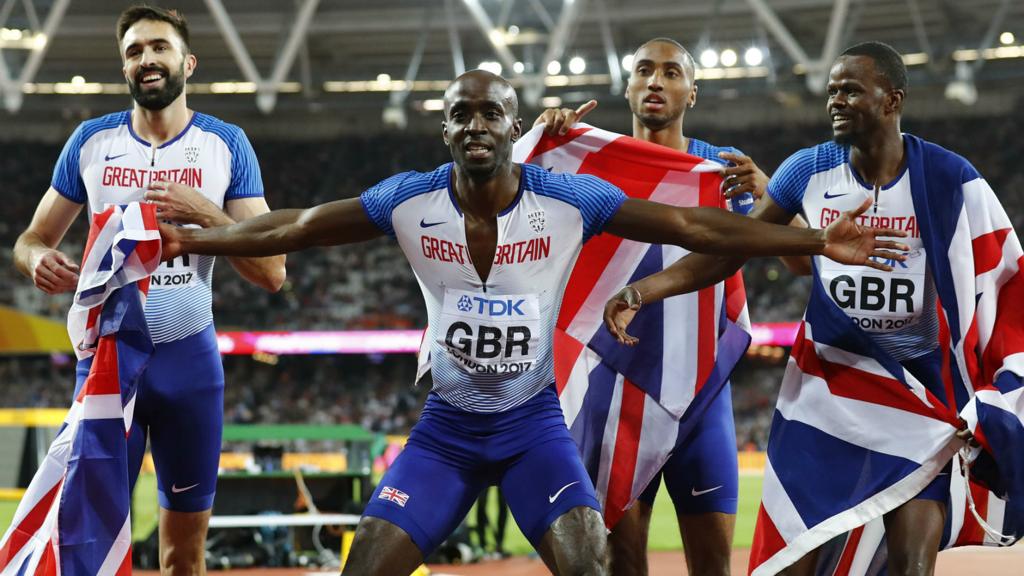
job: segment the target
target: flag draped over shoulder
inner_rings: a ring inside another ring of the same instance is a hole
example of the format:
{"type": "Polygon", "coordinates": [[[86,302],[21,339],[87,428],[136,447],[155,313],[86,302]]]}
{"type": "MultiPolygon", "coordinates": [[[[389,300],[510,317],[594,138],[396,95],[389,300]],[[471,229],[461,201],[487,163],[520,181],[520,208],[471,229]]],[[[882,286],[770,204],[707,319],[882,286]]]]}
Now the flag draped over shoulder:
{"type": "Polygon", "coordinates": [[[964,443],[953,437],[963,418],[983,448],[968,451],[954,462],[942,546],[1012,544],[1024,533],[1024,348],[1024,253],[1010,222],[991,188],[965,159],[908,134],[905,141],[913,201],[938,295],[940,361],[945,401],[938,398],[876,344],[829,299],[816,275],[809,304],[789,361],[770,432],[762,501],[749,566],[753,575],[775,574],[820,545],[818,574],[884,574],[885,552],[882,515],[911,499],[929,484],[964,443]],[[964,461],[969,463],[969,476],[963,476],[964,461]]]}
{"type": "MultiPolygon", "coordinates": [[[[566,288],[555,334],[555,377],[565,419],[592,477],[609,527],[613,526],[644,489],[720,391],[750,342],[750,328],[742,279],[739,274],[715,286],[643,306],[629,328],[642,342],[633,348],[619,345],[602,325],[604,303],[628,283],[656,272],[689,253],[680,247],[643,244],[605,234],[592,238],[583,248],[566,288]]],[[[721,164],[579,123],[564,136],[547,136],[539,127],[526,134],[515,146],[514,160],[535,163],[553,171],[595,175],[621,188],[630,197],[687,207],[702,206],[725,207],[721,191],[721,164]]]]}
{"type": "Polygon", "coordinates": [[[137,382],[153,349],[143,312],[149,276],[160,262],[160,237],[153,205],[135,203],[124,206],[111,206],[93,218],[81,268],[79,283],[68,321],[69,333],[79,359],[93,357],[91,368],[41,466],[31,482],[0,545],[0,575],[118,575],[131,573],[130,499],[126,433],[130,430],[137,382]]]}

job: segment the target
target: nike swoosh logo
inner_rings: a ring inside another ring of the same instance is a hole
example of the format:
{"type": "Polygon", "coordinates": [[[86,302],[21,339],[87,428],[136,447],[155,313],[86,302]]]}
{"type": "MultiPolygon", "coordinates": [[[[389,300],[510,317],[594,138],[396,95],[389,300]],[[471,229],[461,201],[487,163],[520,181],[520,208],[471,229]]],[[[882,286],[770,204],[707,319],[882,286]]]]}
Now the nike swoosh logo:
{"type": "Polygon", "coordinates": [[[429,223],[426,222],[425,219],[421,219],[421,220],[420,224],[421,228],[427,228],[442,224],[443,224],[447,221],[444,221],[429,223]]]}
{"type": "Polygon", "coordinates": [[[565,490],[574,485],[579,483],[581,481],[574,481],[564,486],[553,495],[548,495],[549,503],[554,503],[557,499],[565,490]]]}
{"type": "Polygon", "coordinates": [[[179,488],[172,484],[171,492],[176,494],[187,491],[199,485],[198,483],[192,485],[180,488],[179,488]]]}
{"type": "Polygon", "coordinates": [[[105,156],[105,161],[107,161],[108,162],[124,156],[128,153],[124,153],[119,155],[113,156],[108,156],[110,155],[105,156]]]}
{"type": "Polygon", "coordinates": [[[836,194],[830,195],[829,192],[831,191],[827,190],[826,191],[824,195],[824,199],[832,199],[844,196],[850,194],[848,193],[836,194]]]}
{"type": "Polygon", "coordinates": [[[695,487],[691,489],[691,495],[695,497],[712,492],[722,487],[722,485],[719,485],[712,488],[707,489],[698,491],[695,487]]]}

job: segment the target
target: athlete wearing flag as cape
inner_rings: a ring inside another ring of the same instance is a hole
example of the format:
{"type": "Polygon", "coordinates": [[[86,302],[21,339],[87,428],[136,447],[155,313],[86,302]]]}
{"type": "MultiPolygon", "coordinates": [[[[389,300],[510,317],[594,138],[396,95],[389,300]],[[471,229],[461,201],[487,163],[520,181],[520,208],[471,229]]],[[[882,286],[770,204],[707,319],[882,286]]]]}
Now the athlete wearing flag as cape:
{"type": "MultiPolygon", "coordinates": [[[[784,381],[769,442],[769,467],[750,569],[757,573],[815,574],[818,545],[884,512],[889,575],[931,575],[946,523],[951,455],[972,436],[958,414],[969,394],[956,385],[958,365],[973,364],[974,346],[949,361],[948,337],[957,348],[956,321],[969,323],[969,314],[984,285],[957,286],[963,271],[951,273],[950,255],[970,256],[971,238],[961,239],[953,231],[965,224],[976,235],[972,270],[980,274],[999,261],[1001,246],[981,264],[976,250],[992,237],[1004,241],[1011,266],[1021,251],[996,197],[969,163],[959,156],[900,131],[900,119],[907,90],[907,72],[900,55],[886,44],[871,41],[848,48],[835,62],[829,74],[827,110],[832,122],[833,141],[799,151],[784,162],[771,180],[767,196],[754,212],[754,219],[782,223],[801,212],[813,226],[827,226],[833,216],[869,197],[875,204],[858,222],[897,227],[908,233],[909,257],[885,273],[814,258],[815,281],[810,305],[784,381]],[[886,440],[904,431],[886,428],[885,422],[857,421],[844,428],[841,409],[853,411],[874,401],[895,418],[916,413],[925,416],[915,438],[904,437],[899,447],[886,440]],[[809,465],[821,465],[836,473],[827,479],[803,482],[809,465]],[[799,452],[817,462],[799,466],[799,452]],[[860,380],[855,389],[843,388],[848,378],[860,380]],[[958,224],[957,198],[966,210],[958,224]],[[831,483],[827,497],[814,492],[831,483]],[[870,471],[856,465],[871,460],[870,471]],[[860,404],[843,405],[848,396],[860,404]],[[865,427],[880,431],[866,435],[865,427]]],[[[625,330],[640,304],[696,289],[725,277],[740,266],[744,259],[691,255],[663,271],[628,286],[605,305],[605,324],[623,344],[637,343],[625,330]]],[[[997,373],[1003,357],[989,351],[982,357],[990,376],[997,373]]],[[[1011,339],[994,344],[995,351],[1009,353],[1021,344],[1011,339]]],[[[984,377],[973,375],[965,379],[972,394],[984,381],[984,377]]],[[[1002,335],[997,311],[992,339],[1002,335]]],[[[998,455],[1000,445],[986,447],[998,455]]],[[[1020,379],[1008,371],[1007,380],[1020,379]]]]}
{"type": "Polygon", "coordinates": [[[511,162],[512,144],[521,134],[517,95],[504,78],[476,69],[457,78],[446,90],[442,137],[455,161],[428,173],[408,172],[388,178],[354,199],[341,200],[302,210],[280,210],[230,226],[197,230],[161,227],[166,258],[181,252],[262,257],[311,247],[355,243],[387,234],[398,240],[421,286],[430,318],[420,368],[433,374],[433,389],[405,448],[373,493],[357,531],[345,574],[408,575],[456,527],[486,485],[499,483],[517,523],[554,573],[604,574],[606,537],[594,489],[566,427],[553,384],[552,334],[565,283],[584,241],[603,231],[649,243],[675,243],[710,253],[825,254],[845,262],[889,269],[869,259],[873,256],[899,258],[900,243],[875,239],[892,231],[860,227],[853,221],[870,203],[842,216],[826,231],[801,230],[757,222],[716,209],[682,209],[626,198],[622,191],[595,177],[551,173],[538,166],[511,162]]]}
{"type": "MultiPolygon", "coordinates": [[[[726,383],[684,439],[680,439],[671,456],[637,500],[611,528],[609,539],[612,573],[618,576],[647,575],[647,542],[654,502],[663,478],[676,512],[689,573],[705,576],[729,574],[739,486],[735,431],[730,384],[726,383]]],[[[733,198],[734,211],[745,213],[752,209],[754,200],[763,196],[769,179],[750,158],[735,148],[716,146],[695,138],[684,136],[684,121],[687,110],[698,103],[694,60],[686,48],[670,38],[656,38],[646,42],[635,51],[625,96],[633,116],[633,137],[725,165],[723,191],[726,197],[733,198]]],[[[576,109],[548,109],[536,120],[535,125],[543,123],[548,134],[563,135],[596,106],[593,100],[576,109]]],[[[784,259],[785,264],[798,273],[810,273],[805,257],[784,259]]],[[[796,216],[792,225],[806,228],[803,218],[796,216]]],[[[697,323],[697,317],[686,317],[672,321],[697,323]]],[[[684,363],[683,357],[671,357],[673,362],[684,363]]],[[[683,381],[668,384],[682,386],[683,381]]]]}
{"type": "MultiPolygon", "coordinates": [[[[57,247],[84,206],[94,215],[104,212],[105,205],[147,201],[156,205],[158,218],[184,225],[217,225],[267,212],[259,166],[251,146],[240,128],[187,108],[185,86],[198,64],[190,50],[188,24],[178,12],[150,6],[134,6],[123,11],[115,27],[125,80],[134,101],[134,108],[83,122],[66,143],[55,168],[51,186],[41,200],[27,230],[18,239],[13,254],[18,269],[49,295],[77,289],[79,265],[57,247]]],[[[221,444],[224,376],[213,323],[212,302],[213,258],[183,253],[162,264],[152,275],[144,316],[156,348],[144,375],[129,440],[130,484],[137,478],[148,439],[156,468],[159,504],[160,568],[178,573],[205,573],[205,535],[215,491],[221,444]]],[[[284,257],[264,259],[232,258],[229,262],[250,282],[272,292],[278,290],[285,280],[284,257]]],[[[80,360],[77,375],[80,390],[92,359],[80,360]]]]}

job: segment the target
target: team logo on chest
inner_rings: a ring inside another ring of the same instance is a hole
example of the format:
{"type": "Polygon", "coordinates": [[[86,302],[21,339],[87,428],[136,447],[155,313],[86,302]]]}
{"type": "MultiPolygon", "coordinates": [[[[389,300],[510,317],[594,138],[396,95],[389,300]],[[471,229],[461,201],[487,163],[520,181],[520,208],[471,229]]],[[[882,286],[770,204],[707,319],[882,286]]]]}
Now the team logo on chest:
{"type": "Polygon", "coordinates": [[[189,163],[193,164],[197,161],[199,157],[200,149],[198,146],[185,146],[184,149],[184,154],[186,159],[189,163]]]}
{"type": "Polygon", "coordinates": [[[540,234],[544,230],[546,221],[545,217],[545,213],[542,209],[528,213],[527,216],[528,220],[531,227],[535,233],[540,234]]]}

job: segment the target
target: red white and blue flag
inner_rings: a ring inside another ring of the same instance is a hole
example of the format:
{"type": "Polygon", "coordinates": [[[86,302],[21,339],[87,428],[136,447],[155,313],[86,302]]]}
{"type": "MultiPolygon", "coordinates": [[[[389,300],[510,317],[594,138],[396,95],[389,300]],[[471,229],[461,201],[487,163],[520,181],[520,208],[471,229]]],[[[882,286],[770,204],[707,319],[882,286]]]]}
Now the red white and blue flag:
{"type": "Polygon", "coordinates": [[[963,451],[954,466],[942,547],[979,544],[1010,545],[1024,534],[1024,310],[1024,252],[1008,218],[991,188],[965,159],[910,135],[905,138],[913,201],[939,298],[940,344],[945,401],[938,399],[845,315],[825,293],[817,276],[801,329],[787,367],[770,434],[762,500],[750,561],[750,572],[756,576],[775,574],[820,546],[818,575],[881,574],[885,572],[883,515],[919,494],[964,445],[954,437],[962,417],[983,448],[963,451]],[[969,463],[969,475],[963,476],[963,462],[969,463]]]}
{"type": "Polygon", "coordinates": [[[23,497],[0,546],[0,575],[119,575],[131,573],[130,493],[126,438],[131,425],[137,382],[153,350],[143,311],[149,276],[160,262],[160,238],[154,206],[135,204],[112,206],[94,216],[81,267],[79,285],[69,317],[69,335],[79,358],[93,357],[91,369],[46,456],[23,497]]]}
{"type": "MultiPolygon", "coordinates": [[[[555,379],[566,421],[594,483],[609,527],[614,526],[664,464],[677,444],[686,436],[721,389],[750,343],[750,328],[742,277],[738,274],[719,285],[643,306],[629,328],[642,341],[637,347],[620,346],[602,325],[604,303],[625,285],[663,269],[689,252],[679,247],[643,244],[605,234],[593,237],[584,246],[567,285],[555,334],[555,379]]],[[[553,171],[595,175],[621,188],[628,196],[683,207],[726,207],[721,191],[721,164],[579,123],[564,136],[548,136],[538,127],[528,133],[515,145],[514,160],[535,163],[553,171]]]]}

